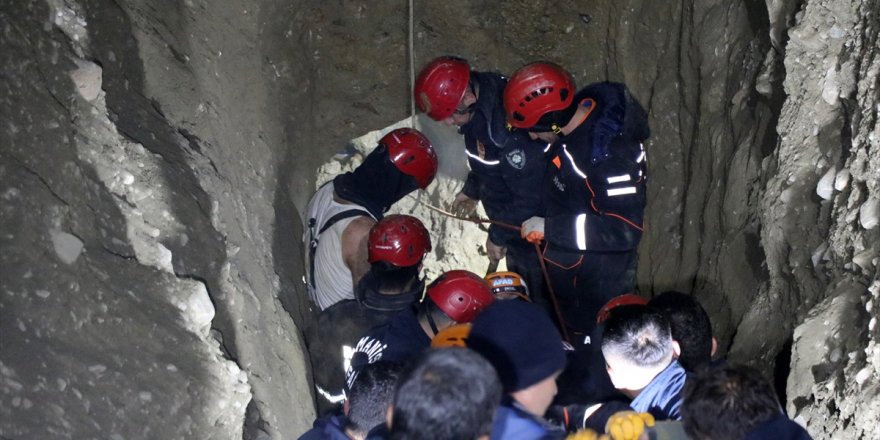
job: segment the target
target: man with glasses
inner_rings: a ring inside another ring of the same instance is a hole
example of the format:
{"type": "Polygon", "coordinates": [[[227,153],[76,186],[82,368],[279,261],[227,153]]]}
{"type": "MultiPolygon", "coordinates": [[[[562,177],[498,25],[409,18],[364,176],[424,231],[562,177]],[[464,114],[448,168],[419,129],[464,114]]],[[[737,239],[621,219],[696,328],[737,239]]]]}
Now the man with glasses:
{"type": "MultiPolygon", "coordinates": [[[[443,56],[433,60],[422,69],[416,80],[414,91],[415,102],[419,109],[433,119],[451,126],[456,126],[464,138],[470,171],[464,186],[454,199],[453,212],[463,216],[473,215],[477,202],[481,201],[488,217],[492,220],[518,226],[525,220],[542,212],[542,194],[540,190],[546,166],[543,150],[545,143],[533,141],[523,132],[512,132],[508,130],[501,96],[508,79],[498,73],[472,71],[466,60],[450,56],[443,56]]],[[[544,303],[542,296],[543,279],[539,261],[533,246],[521,239],[516,231],[494,224],[489,227],[486,249],[492,267],[506,257],[507,269],[521,275],[530,287],[533,301],[544,303]]]]}

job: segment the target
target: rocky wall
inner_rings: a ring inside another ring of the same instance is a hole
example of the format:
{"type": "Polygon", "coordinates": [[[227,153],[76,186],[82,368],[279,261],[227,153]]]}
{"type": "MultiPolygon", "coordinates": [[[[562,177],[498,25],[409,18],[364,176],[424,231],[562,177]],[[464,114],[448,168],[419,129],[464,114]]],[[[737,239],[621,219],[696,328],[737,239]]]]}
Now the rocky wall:
{"type": "Polygon", "coordinates": [[[313,419],[312,399],[298,330],[281,304],[272,247],[278,158],[284,156],[285,121],[271,116],[284,104],[277,97],[276,74],[264,60],[258,33],[264,31],[264,17],[273,15],[272,5],[226,4],[221,5],[187,2],[50,1],[2,2],[3,57],[2,217],[2,284],[0,362],[0,437],[14,438],[282,438],[303,430],[313,419]]]}

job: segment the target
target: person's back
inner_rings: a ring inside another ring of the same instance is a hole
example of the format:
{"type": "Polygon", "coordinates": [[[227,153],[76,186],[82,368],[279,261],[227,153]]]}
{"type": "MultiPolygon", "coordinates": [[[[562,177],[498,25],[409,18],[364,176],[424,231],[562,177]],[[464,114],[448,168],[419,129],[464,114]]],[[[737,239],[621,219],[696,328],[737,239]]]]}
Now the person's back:
{"type": "Polygon", "coordinates": [[[678,352],[677,343],[672,340],[669,325],[661,314],[645,306],[631,305],[616,309],[606,321],[602,337],[602,350],[607,366],[609,376],[615,387],[633,398],[630,405],[635,411],[651,413],[657,420],[675,419],[680,419],[681,391],[687,377],[685,371],[673,357],[678,352]]]}
{"type": "Polygon", "coordinates": [[[811,438],[804,428],[792,421],[783,413],[775,392],[769,382],[755,369],[743,365],[726,364],[702,369],[691,376],[684,389],[684,403],[682,407],[683,423],[685,431],[693,440],[760,440],[764,439],[787,440],[805,440],[811,438]]]}
{"type": "Polygon", "coordinates": [[[465,348],[450,347],[430,350],[415,362],[411,370],[402,376],[395,394],[390,420],[390,440],[453,440],[484,439],[489,435],[495,410],[501,398],[501,385],[493,367],[479,355],[465,348]]]}

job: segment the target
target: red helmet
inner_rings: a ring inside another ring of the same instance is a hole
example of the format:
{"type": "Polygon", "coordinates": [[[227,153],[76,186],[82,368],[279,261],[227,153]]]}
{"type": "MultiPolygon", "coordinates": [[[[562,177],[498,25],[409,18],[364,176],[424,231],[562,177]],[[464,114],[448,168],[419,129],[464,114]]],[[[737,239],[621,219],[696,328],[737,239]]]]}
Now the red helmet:
{"type": "Polygon", "coordinates": [[[427,137],[417,130],[410,128],[399,128],[387,133],[378,143],[386,145],[391,162],[403,173],[414,177],[421,189],[426,188],[432,181],[438,169],[438,159],[433,147],[427,137]]]}
{"type": "Polygon", "coordinates": [[[421,70],[415,82],[414,93],[414,98],[419,110],[425,113],[434,120],[440,121],[452,115],[467,90],[470,73],[470,67],[465,60],[449,56],[445,56],[434,59],[421,70]]]}
{"type": "Polygon", "coordinates": [[[504,92],[503,100],[508,123],[515,128],[526,129],[535,126],[543,115],[550,112],[566,109],[571,105],[574,95],[574,84],[569,74],[560,66],[546,62],[538,62],[524,66],[515,72],[509,80],[504,92]]]}
{"type": "Polygon", "coordinates": [[[609,318],[611,311],[616,307],[628,305],[647,305],[648,301],[643,297],[633,294],[624,294],[613,298],[606,303],[599,311],[597,314],[597,323],[600,324],[609,318]]]}
{"type": "Polygon", "coordinates": [[[469,322],[473,321],[480,312],[493,302],[494,296],[486,282],[476,274],[465,270],[452,270],[444,273],[427,287],[426,294],[445,314],[458,323],[469,322]]]}
{"type": "Polygon", "coordinates": [[[406,215],[389,215],[377,222],[370,230],[368,240],[368,262],[373,263],[383,261],[398,267],[406,267],[413,266],[419,263],[427,252],[432,249],[429,233],[420,220],[412,216],[406,215]]]}

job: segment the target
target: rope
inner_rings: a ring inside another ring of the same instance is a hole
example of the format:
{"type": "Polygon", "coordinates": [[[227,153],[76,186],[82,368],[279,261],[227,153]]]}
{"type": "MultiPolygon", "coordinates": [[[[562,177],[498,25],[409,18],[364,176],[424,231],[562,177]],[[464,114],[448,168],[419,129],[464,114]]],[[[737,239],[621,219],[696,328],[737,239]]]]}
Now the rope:
{"type": "MultiPolygon", "coordinates": [[[[550,298],[565,341],[571,344],[571,339],[564,320],[554,291],[552,285],[540,245],[534,242],[534,247],[538,257],[547,289],[550,298]]],[[[468,221],[478,224],[488,223],[516,231],[520,231],[521,227],[498,221],[476,217],[462,217],[422,201],[410,195],[408,196],[412,198],[418,203],[428,208],[445,216],[464,221],[468,221]]]]}
{"type": "MultiPolygon", "coordinates": [[[[409,59],[410,91],[414,90],[415,84],[414,43],[414,0],[409,0],[409,26],[408,45],[409,59]]],[[[415,106],[415,101],[414,94],[410,92],[410,108],[411,112],[410,119],[411,119],[410,128],[415,128],[416,117],[415,106]]]]}

